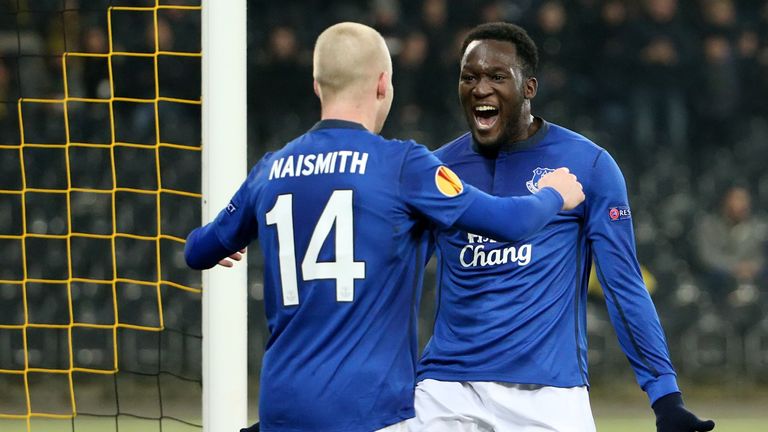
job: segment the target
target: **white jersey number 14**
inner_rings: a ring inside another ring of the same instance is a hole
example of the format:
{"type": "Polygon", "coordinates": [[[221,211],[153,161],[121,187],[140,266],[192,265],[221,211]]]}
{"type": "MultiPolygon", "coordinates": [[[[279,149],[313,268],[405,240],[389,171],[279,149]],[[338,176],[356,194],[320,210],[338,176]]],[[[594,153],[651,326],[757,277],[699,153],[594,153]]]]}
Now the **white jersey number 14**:
{"type": "MultiPolygon", "coordinates": [[[[335,190],[329,199],[315,226],[301,266],[304,281],[323,279],[334,279],[336,283],[336,292],[337,302],[352,302],[354,297],[354,280],[365,278],[365,262],[354,261],[353,222],[353,190],[335,190]],[[327,262],[318,262],[319,252],[335,223],[336,228],[335,233],[335,261],[327,262]]],[[[267,225],[277,225],[279,264],[284,306],[299,305],[294,236],[294,229],[292,205],[293,201],[291,194],[279,195],[274,206],[266,215],[267,225]]]]}

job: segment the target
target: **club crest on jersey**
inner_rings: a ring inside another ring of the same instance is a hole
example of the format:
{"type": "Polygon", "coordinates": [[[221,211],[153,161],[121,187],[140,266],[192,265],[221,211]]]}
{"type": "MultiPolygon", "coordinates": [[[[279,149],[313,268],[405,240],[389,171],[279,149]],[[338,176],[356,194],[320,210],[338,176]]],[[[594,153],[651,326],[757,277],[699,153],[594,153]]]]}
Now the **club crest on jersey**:
{"type": "Polygon", "coordinates": [[[448,197],[452,197],[460,194],[463,190],[463,184],[456,174],[446,166],[441,166],[437,168],[435,175],[435,182],[438,189],[442,194],[448,197]]]}
{"type": "Polygon", "coordinates": [[[616,221],[620,220],[631,219],[631,209],[627,206],[619,206],[615,207],[610,207],[608,214],[611,221],[616,221]]]}
{"type": "Polygon", "coordinates": [[[555,171],[554,169],[537,167],[537,168],[533,170],[533,176],[530,180],[526,182],[526,186],[528,190],[532,193],[537,193],[539,189],[538,187],[538,183],[543,176],[547,174],[555,171]]]}

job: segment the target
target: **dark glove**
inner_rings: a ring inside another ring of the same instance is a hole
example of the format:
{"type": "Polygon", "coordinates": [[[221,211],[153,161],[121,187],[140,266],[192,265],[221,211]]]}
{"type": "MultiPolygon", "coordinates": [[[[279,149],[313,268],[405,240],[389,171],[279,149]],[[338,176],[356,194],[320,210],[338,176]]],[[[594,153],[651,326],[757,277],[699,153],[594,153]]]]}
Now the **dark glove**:
{"type": "Polygon", "coordinates": [[[259,422],[256,422],[255,424],[247,428],[244,428],[239,431],[241,432],[259,432],[259,422]]]}
{"type": "Polygon", "coordinates": [[[682,398],[681,393],[671,393],[660,398],[652,405],[656,418],[657,432],[704,432],[713,430],[715,425],[714,421],[710,420],[703,421],[685,408],[682,398]]]}

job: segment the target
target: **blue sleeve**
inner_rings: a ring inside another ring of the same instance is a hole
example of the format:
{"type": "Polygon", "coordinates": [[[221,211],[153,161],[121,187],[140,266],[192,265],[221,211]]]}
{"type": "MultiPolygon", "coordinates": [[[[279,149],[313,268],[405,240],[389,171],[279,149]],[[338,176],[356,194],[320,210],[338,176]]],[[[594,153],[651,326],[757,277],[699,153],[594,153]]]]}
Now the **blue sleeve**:
{"type": "Polygon", "coordinates": [[[586,232],[592,247],[597,275],[603,288],[611,321],[617,333],[620,344],[634,370],[638,382],[653,403],[662,396],[679,391],[663,330],[653,303],[643,281],[636,254],[634,234],[625,182],[619,167],[607,152],[603,151],[598,156],[593,165],[592,173],[587,188],[586,232]]]}
{"type": "Polygon", "coordinates": [[[269,155],[266,155],[251,171],[246,179],[227,205],[212,222],[202,227],[197,228],[188,235],[185,247],[185,258],[189,267],[200,270],[211,268],[222,259],[247,246],[251,241],[257,237],[258,225],[255,213],[255,199],[258,195],[261,185],[258,180],[259,175],[269,155]]]}
{"type": "Polygon", "coordinates": [[[563,203],[562,197],[554,189],[546,188],[534,195],[522,197],[494,197],[464,183],[447,167],[423,146],[415,145],[409,151],[405,158],[401,175],[401,193],[407,204],[442,228],[453,226],[504,241],[516,241],[529,236],[543,227],[555,217],[562,207],[563,203]]]}
{"type": "Polygon", "coordinates": [[[468,193],[462,181],[430,152],[424,147],[415,143],[407,150],[400,174],[400,195],[409,207],[427,218],[441,228],[451,227],[458,217],[472,204],[474,197],[468,193]]]}
{"type": "Polygon", "coordinates": [[[212,223],[206,225],[195,229],[187,236],[185,247],[185,259],[188,266],[193,269],[198,270],[203,270],[208,269],[214,266],[222,259],[234,253],[223,245],[214,231],[212,223]]]}
{"type": "Polygon", "coordinates": [[[532,195],[520,197],[497,197],[489,195],[467,184],[467,194],[475,196],[473,204],[456,220],[454,226],[466,231],[479,234],[502,241],[512,242],[524,239],[537,232],[551,221],[563,207],[563,199],[555,189],[547,187],[532,195]]]}

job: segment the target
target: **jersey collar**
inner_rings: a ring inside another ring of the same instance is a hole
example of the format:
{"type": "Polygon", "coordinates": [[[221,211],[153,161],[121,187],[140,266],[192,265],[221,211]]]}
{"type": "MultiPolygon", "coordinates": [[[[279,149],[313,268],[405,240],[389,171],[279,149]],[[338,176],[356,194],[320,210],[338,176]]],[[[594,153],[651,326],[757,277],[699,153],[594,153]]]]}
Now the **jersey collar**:
{"type": "MultiPolygon", "coordinates": [[[[549,123],[542,118],[540,118],[542,123],[539,129],[530,137],[525,140],[519,141],[513,143],[502,145],[499,151],[502,152],[513,152],[532,148],[541,142],[547,134],[549,130],[549,123]]],[[[472,147],[473,151],[480,153],[477,142],[476,143],[472,137],[472,147]]]]}
{"type": "Polygon", "coordinates": [[[337,119],[327,119],[318,121],[310,130],[310,132],[319,130],[324,129],[348,129],[367,130],[362,124],[350,121],[337,119]]]}

